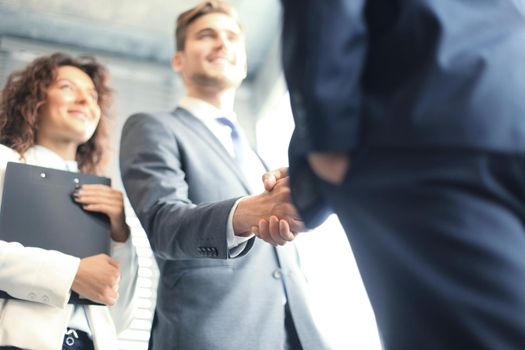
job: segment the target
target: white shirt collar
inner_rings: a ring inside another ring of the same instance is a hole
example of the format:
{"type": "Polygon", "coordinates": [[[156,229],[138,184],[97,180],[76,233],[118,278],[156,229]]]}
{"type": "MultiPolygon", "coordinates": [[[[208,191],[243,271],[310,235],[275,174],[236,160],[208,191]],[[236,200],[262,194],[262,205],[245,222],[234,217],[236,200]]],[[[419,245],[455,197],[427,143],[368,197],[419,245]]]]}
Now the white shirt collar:
{"type": "MultiPolygon", "coordinates": [[[[218,109],[214,106],[200,99],[188,97],[185,97],[180,101],[179,106],[189,111],[205,125],[220,142],[233,158],[235,154],[231,136],[231,130],[229,126],[217,122],[216,118],[221,117],[225,117],[237,123],[235,112],[225,112],[218,109]]],[[[263,191],[262,181],[260,179],[265,170],[258,156],[250,148],[248,158],[246,159],[244,169],[241,169],[252,189],[256,191],[263,191]]],[[[243,134],[242,127],[238,131],[243,134]]]]}
{"type": "Polygon", "coordinates": [[[74,172],[78,172],[78,163],[73,160],[65,160],[57,154],[51,150],[43,146],[39,145],[35,145],[26,152],[26,159],[29,154],[33,155],[36,163],[43,164],[43,166],[54,168],[62,170],[66,170],[74,172]]]}
{"type": "Polygon", "coordinates": [[[221,117],[225,117],[237,123],[237,117],[234,111],[229,111],[221,110],[217,108],[211,104],[203,100],[197,98],[185,96],[179,103],[179,106],[187,110],[200,120],[206,123],[214,122],[217,118],[221,117]]]}

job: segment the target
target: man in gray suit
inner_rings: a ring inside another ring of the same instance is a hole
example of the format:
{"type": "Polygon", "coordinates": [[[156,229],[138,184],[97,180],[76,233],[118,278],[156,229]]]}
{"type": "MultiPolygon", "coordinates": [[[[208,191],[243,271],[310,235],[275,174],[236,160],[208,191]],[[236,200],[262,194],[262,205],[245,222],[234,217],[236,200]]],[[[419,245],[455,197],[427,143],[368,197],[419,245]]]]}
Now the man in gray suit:
{"type": "Polygon", "coordinates": [[[235,91],[246,75],[246,61],[243,31],[232,8],[223,2],[207,1],[181,14],[177,21],[176,39],[177,49],[172,62],[174,70],[181,74],[187,95],[173,112],[132,115],[127,121],[122,134],[120,164],[124,185],[132,205],[146,232],[160,269],[157,303],[150,341],[149,349],[227,349],[327,349],[312,319],[304,293],[304,277],[297,264],[297,253],[293,245],[276,248],[253,237],[250,230],[262,218],[270,219],[270,213],[287,220],[291,230],[300,230],[302,226],[290,202],[288,181],[280,181],[271,192],[263,192],[261,177],[265,170],[256,154],[248,147],[243,147],[244,137],[236,125],[233,104],[235,91]],[[261,194],[249,196],[257,187],[261,187],[261,194]]]}

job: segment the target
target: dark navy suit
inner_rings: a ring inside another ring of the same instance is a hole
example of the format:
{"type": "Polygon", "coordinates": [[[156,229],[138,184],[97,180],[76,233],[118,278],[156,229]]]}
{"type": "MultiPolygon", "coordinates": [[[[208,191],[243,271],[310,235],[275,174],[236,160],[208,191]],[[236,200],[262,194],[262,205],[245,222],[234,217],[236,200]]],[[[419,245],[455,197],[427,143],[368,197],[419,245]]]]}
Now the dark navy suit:
{"type": "Polygon", "coordinates": [[[294,201],[308,226],[317,226],[331,209],[339,215],[355,254],[376,318],[385,349],[525,349],[525,2],[518,0],[375,0],[284,0],[283,59],[296,125],[290,148],[290,173],[294,201]],[[318,179],[309,168],[306,157],[310,152],[347,152],[352,163],[342,185],[335,186],[318,179]]]}

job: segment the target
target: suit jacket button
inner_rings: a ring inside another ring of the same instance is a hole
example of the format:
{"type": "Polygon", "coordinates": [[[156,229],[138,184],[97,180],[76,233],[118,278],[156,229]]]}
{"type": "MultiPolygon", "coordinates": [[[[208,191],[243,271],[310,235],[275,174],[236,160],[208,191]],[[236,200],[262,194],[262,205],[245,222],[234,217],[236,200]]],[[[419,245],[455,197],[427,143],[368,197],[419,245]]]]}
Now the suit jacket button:
{"type": "Polygon", "coordinates": [[[33,300],[35,300],[37,296],[36,295],[35,293],[31,292],[28,294],[28,299],[33,300]]]}
{"type": "Polygon", "coordinates": [[[43,295],[45,296],[42,296],[41,301],[44,303],[48,303],[49,301],[49,297],[47,295],[43,295]]]}
{"type": "Polygon", "coordinates": [[[272,274],[272,276],[276,279],[281,279],[282,275],[282,272],[278,269],[276,269],[272,274]]]}

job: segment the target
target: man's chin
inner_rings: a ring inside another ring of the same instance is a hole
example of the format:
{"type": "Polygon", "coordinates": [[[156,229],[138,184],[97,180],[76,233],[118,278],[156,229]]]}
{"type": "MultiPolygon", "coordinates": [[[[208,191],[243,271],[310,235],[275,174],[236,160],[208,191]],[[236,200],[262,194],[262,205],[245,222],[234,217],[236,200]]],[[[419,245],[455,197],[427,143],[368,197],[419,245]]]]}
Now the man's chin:
{"type": "Polygon", "coordinates": [[[228,89],[235,88],[239,87],[242,82],[243,78],[239,76],[233,79],[232,79],[231,75],[219,74],[205,74],[196,77],[196,81],[201,85],[206,86],[210,86],[216,87],[222,89],[228,89]]]}

